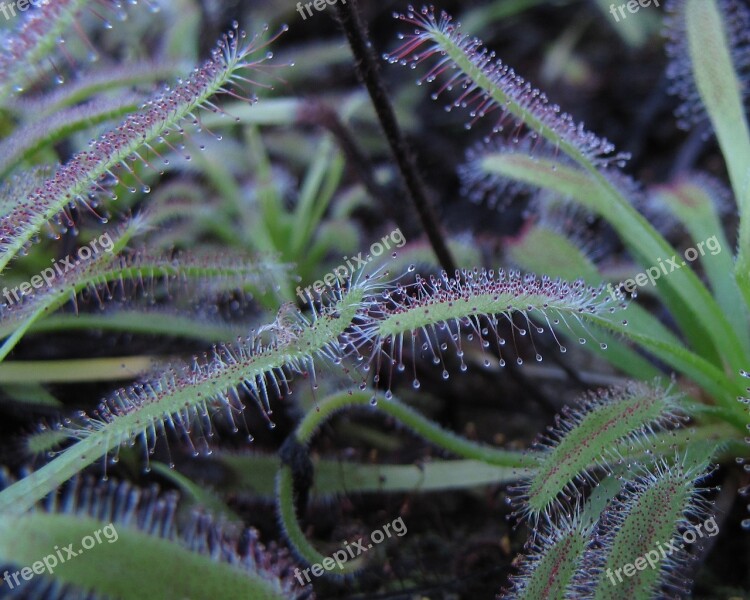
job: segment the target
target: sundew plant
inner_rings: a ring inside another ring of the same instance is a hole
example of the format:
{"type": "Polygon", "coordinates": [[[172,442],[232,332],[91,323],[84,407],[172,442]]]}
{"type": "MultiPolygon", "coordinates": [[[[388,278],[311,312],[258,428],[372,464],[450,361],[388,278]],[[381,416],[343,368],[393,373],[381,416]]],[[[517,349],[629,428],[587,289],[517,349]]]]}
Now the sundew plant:
{"type": "Polygon", "coordinates": [[[419,6],[354,1],[225,3],[196,0],[20,0],[1,8],[0,81],[0,423],[0,598],[110,598],[130,599],[443,598],[583,599],[740,598],[749,594],[750,430],[750,7],[743,0],[642,0],[610,5],[596,0],[504,0],[419,6]]]}

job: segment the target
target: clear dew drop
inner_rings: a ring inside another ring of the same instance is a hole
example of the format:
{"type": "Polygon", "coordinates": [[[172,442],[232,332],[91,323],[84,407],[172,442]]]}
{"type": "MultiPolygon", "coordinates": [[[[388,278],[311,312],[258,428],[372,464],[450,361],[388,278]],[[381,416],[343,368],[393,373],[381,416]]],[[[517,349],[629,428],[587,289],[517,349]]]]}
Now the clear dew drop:
{"type": "Polygon", "coordinates": [[[449,379],[449,375],[450,376],[447,370],[443,370],[442,374],[442,378],[445,380],[449,379]]]}
{"type": "Polygon", "coordinates": [[[370,400],[370,404],[375,407],[378,403],[377,397],[376,396],[372,396],[370,400]]]}
{"type": "Polygon", "coordinates": [[[421,386],[420,382],[416,379],[414,379],[412,383],[412,387],[415,389],[419,389],[421,386]]]}

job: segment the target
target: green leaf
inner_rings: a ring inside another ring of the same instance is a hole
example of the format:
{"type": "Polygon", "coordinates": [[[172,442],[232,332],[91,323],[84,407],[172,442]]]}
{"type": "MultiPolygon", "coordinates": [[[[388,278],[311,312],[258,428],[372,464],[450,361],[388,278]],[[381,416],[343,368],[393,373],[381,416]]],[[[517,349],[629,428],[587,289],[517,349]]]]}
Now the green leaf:
{"type": "Polygon", "coordinates": [[[750,325],[748,321],[748,311],[736,282],[732,249],[724,233],[723,227],[716,205],[721,202],[716,185],[702,177],[693,177],[678,181],[672,184],[655,188],[654,200],[665,204],[687,229],[694,243],[694,249],[698,250],[705,274],[710,283],[714,296],[722,311],[730,322],[736,325],[736,329],[745,350],[745,355],[750,357],[750,325]]]}
{"type": "Polygon", "coordinates": [[[82,416],[69,426],[69,434],[79,440],[61,453],[51,462],[0,492],[0,512],[24,513],[35,503],[78,472],[121,445],[137,438],[153,443],[166,427],[179,429],[187,436],[194,418],[203,418],[208,404],[227,410],[239,407],[239,387],[249,393],[266,414],[271,410],[269,396],[275,392],[280,395],[281,385],[286,385],[291,374],[309,371],[315,373],[313,358],[322,356],[330,360],[341,351],[338,340],[355,317],[365,294],[365,288],[355,287],[340,294],[339,298],[317,310],[315,318],[308,320],[288,305],[282,308],[275,322],[261,328],[245,339],[215,349],[213,356],[195,359],[191,364],[176,364],[129,388],[118,390],[99,405],[95,417],[82,416]]]}
{"type": "Polygon", "coordinates": [[[241,72],[257,65],[266,59],[250,60],[249,56],[263,47],[256,39],[249,43],[244,42],[244,36],[235,35],[220,44],[213,56],[191,74],[189,78],[169,90],[152,97],[139,112],[130,115],[116,128],[102,135],[86,150],[76,155],[30,195],[18,199],[5,216],[7,222],[0,237],[0,272],[10,261],[36,234],[44,225],[72,203],[77,201],[87,205],[89,193],[101,191],[101,179],[112,173],[116,166],[125,164],[142,149],[166,136],[173,130],[179,135],[181,122],[202,108],[213,106],[210,101],[213,96],[231,85],[241,72]]]}
{"type": "MultiPolygon", "coordinates": [[[[678,254],[631,205],[624,200],[616,202],[584,172],[553,159],[533,157],[513,151],[499,151],[486,155],[480,163],[485,171],[538,187],[551,190],[567,197],[607,219],[622,238],[632,255],[645,267],[657,266],[658,262],[678,254]]],[[[736,327],[726,319],[715,299],[711,296],[691,268],[685,267],[673,272],[660,280],[656,288],[696,350],[709,360],[717,360],[718,355],[738,373],[746,362],[743,346],[736,332],[736,327]],[[710,338],[712,345],[705,343],[710,338]]]]}
{"type": "Polygon", "coordinates": [[[638,440],[646,437],[653,427],[675,422],[678,396],[668,389],[637,383],[623,389],[590,396],[577,408],[564,416],[550,440],[551,449],[538,457],[539,464],[526,488],[527,511],[535,520],[539,515],[566,510],[567,502],[560,499],[562,495],[575,498],[580,494],[577,483],[583,481],[585,473],[592,465],[612,458],[609,453],[617,442],[624,439],[638,440]]]}
{"type": "Polygon", "coordinates": [[[568,590],[581,566],[592,528],[582,528],[579,519],[573,519],[565,519],[563,523],[545,527],[537,536],[523,561],[519,565],[519,574],[510,578],[513,585],[512,593],[501,597],[516,600],[559,600],[568,597],[568,590]]]}
{"type": "Polygon", "coordinates": [[[588,557],[589,562],[584,569],[601,573],[593,587],[591,581],[582,583],[583,588],[594,587],[591,597],[597,600],[618,600],[631,597],[636,600],[649,600],[659,594],[659,589],[665,584],[677,589],[685,589],[685,580],[676,574],[689,559],[685,552],[680,527],[690,526],[688,517],[706,517],[704,502],[696,488],[696,482],[704,476],[715,445],[701,446],[702,457],[696,448],[690,457],[682,456],[673,461],[660,460],[648,470],[642,468],[638,477],[626,484],[625,490],[608,509],[602,518],[605,534],[601,542],[603,548],[588,557]],[[633,565],[632,574],[624,570],[627,565],[633,565]],[[677,552],[670,551],[670,542],[677,552]]]}
{"type": "MultiPolygon", "coordinates": [[[[43,577],[84,590],[125,600],[139,600],[146,597],[168,600],[183,600],[187,598],[208,598],[281,600],[288,597],[278,579],[268,572],[254,572],[238,564],[230,564],[228,549],[220,536],[210,542],[211,527],[203,523],[203,530],[197,529],[192,540],[159,538],[158,534],[137,529],[137,525],[161,524],[164,519],[159,510],[164,511],[164,503],[155,502],[153,507],[144,508],[126,523],[119,522],[119,514],[110,523],[85,514],[48,513],[37,511],[21,516],[0,513],[0,562],[16,565],[19,569],[39,564],[33,577],[43,577]],[[210,553],[214,543],[221,543],[222,553],[210,553]],[[65,548],[71,549],[77,554],[71,557],[65,548]],[[195,544],[196,550],[190,550],[190,543],[195,544]],[[51,575],[45,568],[51,566],[51,575]]],[[[154,526],[154,531],[167,535],[175,529],[168,516],[163,526],[154,526]]],[[[19,578],[19,587],[39,585],[37,581],[26,581],[19,578]]],[[[128,499],[128,491],[118,487],[115,492],[124,500],[128,499]]],[[[102,503],[106,495],[101,494],[94,502],[102,503]]],[[[88,510],[94,513],[96,504],[88,510]]]]}
{"type": "Polygon", "coordinates": [[[136,95],[124,94],[112,99],[98,99],[82,105],[67,109],[55,114],[35,121],[18,129],[0,143],[0,178],[4,177],[19,163],[32,157],[43,148],[54,144],[74,133],[123,116],[136,110],[143,101],[136,95]]]}

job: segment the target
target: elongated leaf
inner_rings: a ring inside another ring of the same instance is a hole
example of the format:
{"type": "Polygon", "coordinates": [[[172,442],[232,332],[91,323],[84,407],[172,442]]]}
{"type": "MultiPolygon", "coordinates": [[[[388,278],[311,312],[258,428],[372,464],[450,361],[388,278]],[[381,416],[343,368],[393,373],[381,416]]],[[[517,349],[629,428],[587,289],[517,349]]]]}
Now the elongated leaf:
{"type": "MultiPolygon", "coordinates": [[[[673,70],[679,73],[687,71],[710,118],[725,160],[741,217],[738,259],[736,266],[737,279],[746,304],[750,308],[750,217],[750,137],[750,131],[743,103],[742,92],[744,84],[735,71],[735,57],[742,56],[747,64],[746,50],[739,46],[746,43],[745,35],[750,22],[750,11],[739,3],[714,0],[680,0],[673,2],[672,39],[673,70]]],[[[683,84],[681,88],[691,90],[691,83],[683,84]]]]}
{"type": "Polygon", "coordinates": [[[138,96],[126,94],[111,100],[107,99],[94,101],[69,109],[48,117],[36,120],[32,123],[17,130],[11,135],[0,142],[0,178],[4,177],[21,161],[29,158],[41,149],[51,145],[78,131],[120,117],[137,109],[142,101],[138,96]]]}
{"type": "Polygon", "coordinates": [[[225,410],[228,418],[233,421],[232,411],[240,411],[244,408],[239,398],[239,387],[249,393],[267,416],[271,411],[269,395],[281,396],[290,376],[296,373],[315,373],[314,357],[335,361],[342,351],[338,339],[353,320],[365,294],[365,287],[356,287],[349,290],[334,292],[330,303],[318,308],[312,320],[307,320],[293,307],[284,305],[275,322],[261,328],[247,339],[215,348],[211,357],[196,358],[192,364],[176,364],[126,389],[121,389],[102,402],[93,417],[83,416],[70,426],[69,435],[80,439],[42,468],[0,492],[0,513],[11,512],[23,513],[37,501],[90,464],[114,449],[137,438],[151,444],[168,429],[180,431],[192,443],[188,434],[193,420],[208,417],[208,407],[225,410]]]}
{"type": "Polygon", "coordinates": [[[79,153],[36,190],[13,206],[0,230],[0,271],[19,252],[48,221],[74,201],[87,203],[90,195],[102,188],[102,178],[113,175],[113,169],[118,165],[122,165],[142,148],[153,150],[151,143],[162,141],[173,129],[179,133],[181,121],[203,107],[214,107],[209,99],[237,80],[240,72],[264,62],[265,58],[254,61],[248,58],[264,46],[257,37],[247,44],[242,31],[225,38],[213,52],[212,57],[192,73],[189,79],[169,90],[152,98],[141,111],[130,116],[118,127],[102,136],[92,144],[89,150],[79,153]]]}
{"type": "Polygon", "coordinates": [[[710,283],[718,304],[730,322],[738,324],[737,331],[746,353],[750,354],[750,329],[748,325],[748,309],[744,304],[735,277],[733,254],[732,249],[725,235],[716,205],[721,202],[719,189],[716,184],[702,177],[695,177],[657,188],[655,195],[656,200],[665,203],[686,228],[694,241],[693,249],[698,251],[706,276],[710,283]]]}
{"type": "Polygon", "coordinates": [[[511,579],[513,586],[512,590],[501,597],[516,600],[558,600],[569,598],[569,589],[574,577],[581,567],[585,552],[593,527],[584,528],[578,519],[564,519],[562,523],[547,527],[534,538],[534,542],[519,566],[520,573],[511,579]]]}
{"type": "Polygon", "coordinates": [[[182,600],[186,598],[218,598],[278,600],[289,597],[296,582],[281,575],[289,565],[283,556],[274,556],[259,544],[255,535],[248,536],[251,546],[250,561],[239,555],[238,539],[228,535],[206,516],[195,516],[177,535],[174,517],[176,502],[174,494],[158,498],[154,492],[143,493],[126,485],[111,482],[97,485],[85,484],[77,491],[73,485],[65,493],[66,502],[51,503],[50,512],[37,511],[18,517],[0,512],[0,562],[9,563],[19,569],[39,564],[31,581],[10,576],[10,581],[19,597],[36,597],[50,580],[76,589],[128,600],[156,597],[166,600],[182,600]]]}
{"type": "Polygon", "coordinates": [[[559,499],[564,495],[575,499],[580,493],[578,486],[585,478],[586,470],[599,461],[606,462],[613,447],[618,441],[627,439],[636,440],[643,437],[655,427],[676,422],[678,396],[673,391],[640,383],[627,388],[590,396],[578,407],[564,416],[552,437],[547,439],[550,449],[539,458],[539,466],[525,488],[525,501],[529,515],[535,519],[540,515],[564,511],[569,502],[559,499]]]}
{"type": "MultiPolygon", "coordinates": [[[[706,445],[707,452],[697,461],[696,451],[690,456],[682,455],[671,461],[661,460],[649,469],[642,469],[638,477],[626,485],[625,490],[607,510],[602,518],[603,530],[607,532],[602,540],[602,549],[589,555],[586,569],[599,574],[598,579],[585,581],[582,576],[579,590],[582,597],[590,597],[596,600],[617,600],[624,598],[647,600],[659,596],[662,586],[685,592],[685,578],[679,576],[689,560],[683,536],[679,534],[681,528],[692,528],[689,518],[695,519],[694,523],[702,525],[708,515],[705,501],[695,485],[706,473],[712,450],[706,445]]],[[[699,536],[691,531],[696,542],[699,536]]]]}
{"type": "MultiPolygon", "coordinates": [[[[639,213],[629,205],[615,204],[609,200],[586,173],[553,159],[534,157],[511,151],[493,153],[483,159],[482,166],[488,171],[535,186],[552,190],[570,198],[607,219],[616,229],[632,254],[646,268],[657,266],[662,261],[677,255],[677,251],[668,244],[639,213]]],[[[718,355],[739,372],[745,360],[743,346],[734,327],[724,316],[716,301],[708,292],[690,267],[676,270],[660,280],[657,290],[698,352],[710,360],[717,360],[718,355]],[[713,339],[713,347],[708,347],[706,339],[713,339]]]]}

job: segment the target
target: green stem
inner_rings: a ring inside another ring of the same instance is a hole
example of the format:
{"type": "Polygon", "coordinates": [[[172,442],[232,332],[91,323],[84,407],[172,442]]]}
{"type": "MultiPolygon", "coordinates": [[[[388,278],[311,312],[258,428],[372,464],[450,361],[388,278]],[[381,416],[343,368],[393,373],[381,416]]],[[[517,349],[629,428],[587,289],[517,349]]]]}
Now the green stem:
{"type": "Polygon", "coordinates": [[[414,431],[417,435],[443,449],[466,459],[478,460],[487,464],[506,467],[525,468],[535,467],[538,463],[532,455],[500,449],[469,441],[436,425],[412,409],[402,404],[394,398],[386,399],[381,393],[375,396],[371,393],[360,391],[345,392],[331,396],[320,403],[316,410],[311,410],[300,423],[295,433],[297,440],[304,445],[308,445],[312,437],[322,424],[334,414],[346,409],[356,407],[364,407],[382,412],[396,419],[414,431]],[[373,397],[378,399],[377,405],[370,404],[373,397]]]}
{"type": "MultiPolygon", "coordinates": [[[[291,469],[287,466],[282,466],[277,476],[277,503],[278,515],[291,546],[299,557],[309,564],[322,564],[326,557],[321,554],[310,544],[300,526],[296,513],[294,504],[293,481],[291,469]]],[[[344,562],[340,569],[338,564],[332,569],[325,572],[329,575],[345,575],[354,572],[362,566],[361,559],[357,558],[350,561],[344,562]]]]}

